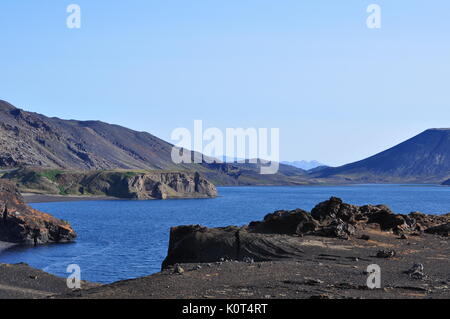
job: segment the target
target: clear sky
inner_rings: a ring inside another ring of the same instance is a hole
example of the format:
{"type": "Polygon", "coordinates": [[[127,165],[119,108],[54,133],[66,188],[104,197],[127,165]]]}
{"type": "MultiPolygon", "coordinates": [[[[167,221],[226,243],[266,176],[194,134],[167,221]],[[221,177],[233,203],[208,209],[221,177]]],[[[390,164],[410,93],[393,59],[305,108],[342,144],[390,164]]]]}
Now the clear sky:
{"type": "Polygon", "coordinates": [[[86,0],[1,0],[0,5],[0,98],[28,110],[68,119],[96,119],[152,133],[168,141],[173,129],[180,127],[193,128],[193,120],[203,120],[205,127],[255,127],[280,128],[282,160],[315,159],[330,165],[337,165],[361,159],[394,145],[430,127],[450,127],[450,18],[450,0],[395,0],[381,1],[341,0],[130,0],[126,1],[86,0]],[[82,12],[82,29],[67,29],[66,24],[66,7],[72,3],[80,5],[82,12]],[[368,29],[366,7],[372,3],[380,4],[382,11],[382,29],[368,29]]]}

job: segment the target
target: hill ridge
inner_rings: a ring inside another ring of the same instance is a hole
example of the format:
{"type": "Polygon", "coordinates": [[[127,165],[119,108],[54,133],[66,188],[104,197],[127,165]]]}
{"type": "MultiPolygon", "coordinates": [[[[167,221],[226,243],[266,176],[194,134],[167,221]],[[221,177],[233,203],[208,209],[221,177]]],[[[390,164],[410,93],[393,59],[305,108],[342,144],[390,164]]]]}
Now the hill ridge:
{"type": "Polygon", "coordinates": [[[371,181],[382,182],[417,182],[421,183],[428,182],[437,182],[442,183],[446,178],[450,178],[450,129],[429,129],[393,147],[362,160],[351,163],[338,167],[325,169],[312,175],[317,178],[340,178],[355,182],[367,182],[371,181]]]}
{"type": "Polygon", "coordinates": [[[140,132],[118,125],[96,120],[81,121],[72,119],[67,120],[56,117],[51,118],[42,114],[30,112],[17,108],[8,102],[0,100],[0,167],[5,168],[24,166],[55,168],[74,170],[105,170],[122,169],[131,170],[135,169],[152,170],[181,170],[198,171],[217,184],[224,185],[288,185],[309,183],[304,177],[305,171],[285,165],[281,165],[278,174],[267,176],[259,175],[259,165],[238,163],[210,164],[206,163],[196,164],[175,164],[172,160],[172,151],[173,145],[147,132],[140,132]]]}

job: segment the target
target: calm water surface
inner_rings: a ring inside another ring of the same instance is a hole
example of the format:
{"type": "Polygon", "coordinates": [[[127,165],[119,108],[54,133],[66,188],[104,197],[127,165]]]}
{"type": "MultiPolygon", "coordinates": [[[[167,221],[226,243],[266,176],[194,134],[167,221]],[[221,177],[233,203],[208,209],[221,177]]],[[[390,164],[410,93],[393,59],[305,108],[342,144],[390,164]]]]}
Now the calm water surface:
{"type": "Polygon", "coordinates": [[[260,220],[267,214],[276,210],[300,208],[310,210],[318,203],[336,195],[353,204],[388,204],[396,213],[407,213],[414,211],[437,214],[450,213],[450,187],[433,186],[389,185],[359,185],[357,186],[313,186],[291,187],[239,187],[219,188],[221,197],[214,199],[202,199],[159,201],[98,201],[31,204],[35,208],[50,213],[59,218],[70,221],[79,236],[76,243],[44,246],[33,248],[15,248],[0,255],[0,263],[11,263],[26,262],[32,266],[60,276],[67,276],[66,269],[69,264],[77,264],[81,266],[83,280],[106,283],[148,275],[159,271],[161,263],[167,252],[170,226],[196,224],[208,226],[244,225],[254,220],[260,220]]]}

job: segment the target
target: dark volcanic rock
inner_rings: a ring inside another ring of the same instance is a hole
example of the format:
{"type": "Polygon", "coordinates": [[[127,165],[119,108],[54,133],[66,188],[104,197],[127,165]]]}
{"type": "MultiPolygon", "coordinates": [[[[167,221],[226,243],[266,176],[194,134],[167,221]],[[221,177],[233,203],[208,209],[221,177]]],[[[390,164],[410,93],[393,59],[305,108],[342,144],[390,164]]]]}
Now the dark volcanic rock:
{"type": "Polygon", "coordinates": [[[429,228],[424,232],[431,234],[435,234],[448,237],[450,233],[450,223],[448,223],[446,224],[429,228]]]}
{"type": "MultiPolygon", "coordinates": [[[[371,238],[363,233],[367,228],[404,234],[405,233],[420,234],[419,230],[427,229],[429,233],[445,235],[448,231],[448,226],[450,222],[450,215],[437,216],[414,213],[407,215],[396,215],[387,207],[383,205],[374,206],[370,205],[362,206],[357,206],[344,203],[341,199],[333,197],[329,200],[319,204],[313,209],[311,214],[301,209],[290,211],[278,211],[265,217],[263,221],[252,222],[246,227],[208,228],[199,226],[186,226],[174,227],[171,231],[168,255],[163,264],[163,268],[179,263],[214,262],[222,259],[243,260],[248,257],[256,261],[264,261],[298,257],[303,255],[303,251],[300,247],[301,237],[309,235],[349,240],[351,237],[369,239],[371,238]]],[[[396,253],[382,251],[377,256],[385,258],[393,257],[396,253]]]]}
{"type": "Polygon", "coordinates": [[[298,246],[298,237],[290,236],[273,236],[266,234],[248,232],[247,227],[206,228],[197,225],[195,226],[183,226],[171,228],[168,254],[162,265],[163,269],[178,263],[214,262],[232,260],[242,260],[267,261],[277,259],[291,258],[302,255],[303,251],[298,246]]]}
{"type": "Polygon", "coordinates": [[[33,209],[25,204],[22,197],[14,185],[0,180],[0,211],[2,215],[0,222],[0,241],[24,244],[41,244],[57,242],[64,242],[71,241],[76,238],[76,234],[69,224],[52,216],[33,209]]]}
{"type": "Polygon", "coordinates": [[[379,258],[392,258],[396,256],[396,252],[393,250],[380,250],[379,252],[378,250],[376,257],[379,258]]]}
{"type": "Polygon", "coordinates": [[[249,228],[254,232],[267,233],[292,235],[296,234],[299,235],[314,231],[318,228],[319,224],[317,221],[312,218],[311,214],[301,209],[298,209],[293,211],[280,211],[267,215],[262,222],[253,222],[249,224],[249,228]]]}
{"type": "Polygon", "coordinates": [[[333,197],[329,200],[321,203],[316,206],[311,212],[312,217],[322,223],[330,223],[335,220],[339,219],[345,222],[355,223],[359,215],[359,207],[343,203],[343,201],[339,198],[333,197]]]}
{"type": "Polygon", "coordinates": [[[340,219],[335,219],[329,224],[319,229],[315,234],[327,237],[331,237],[343,239],[348,239],[356,233],[356,229],[352,224],[344,222],[340,219]]]}

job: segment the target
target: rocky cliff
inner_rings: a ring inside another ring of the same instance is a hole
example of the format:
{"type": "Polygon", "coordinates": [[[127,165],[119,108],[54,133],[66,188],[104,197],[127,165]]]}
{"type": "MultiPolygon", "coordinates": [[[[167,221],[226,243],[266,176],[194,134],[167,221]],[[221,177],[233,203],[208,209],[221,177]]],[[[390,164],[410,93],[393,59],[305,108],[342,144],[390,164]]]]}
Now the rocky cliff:
{"type": "Polygon", "coordinates": [[[16,187],[8,182],[0,181],[0,212],[2,213],[0,223],[0,241],[23,244],[42,244],[73,241],[76,237],[76,234],[69,224],[50,215],[33,209],[24,203],[23,199],[16,187]]]}
{"type": "Polygon", "coordinates": [[[265,217],[263,221],[253,222],[244,227],[208,228],[197,225],[175,227],[171,229],[168,254],[162,265],[163,269],[178,263],[206,263],[229,259],[234,260],[244,260],[248,259],[258,261],[281,260],[287,258],[295,258],[303,255],[304,236],[310,236],[341,239],[345,241],[354,238],[361,238],[369,240],[372,232],[386,232],[393,233],[404,238],[408,236],[420,236],[425,233],[448,236],[449,232],[450,214],[440,216],[428,215],[416,212],[407,215],[395,214],[385,205],[374,205],[358,206],[347,204],[338,198],[332,198],[319,204],[310,212],[299,209],[291,211],[278,211],[265,217]]]}
{"type": "Polygon", "coordinates": [[[5,174],[2,178],[9,180],[17,184],[22,192],[27,192],[65,195],[81,195],[108,196],[131,199],[158,199],[181,198],[211,198],[217,196],[217,190],[215,186],[196,172],[137,171],[100,171],[82,172],[59,170],[52,170],[37,168],[23,168],[5,174]]]}

